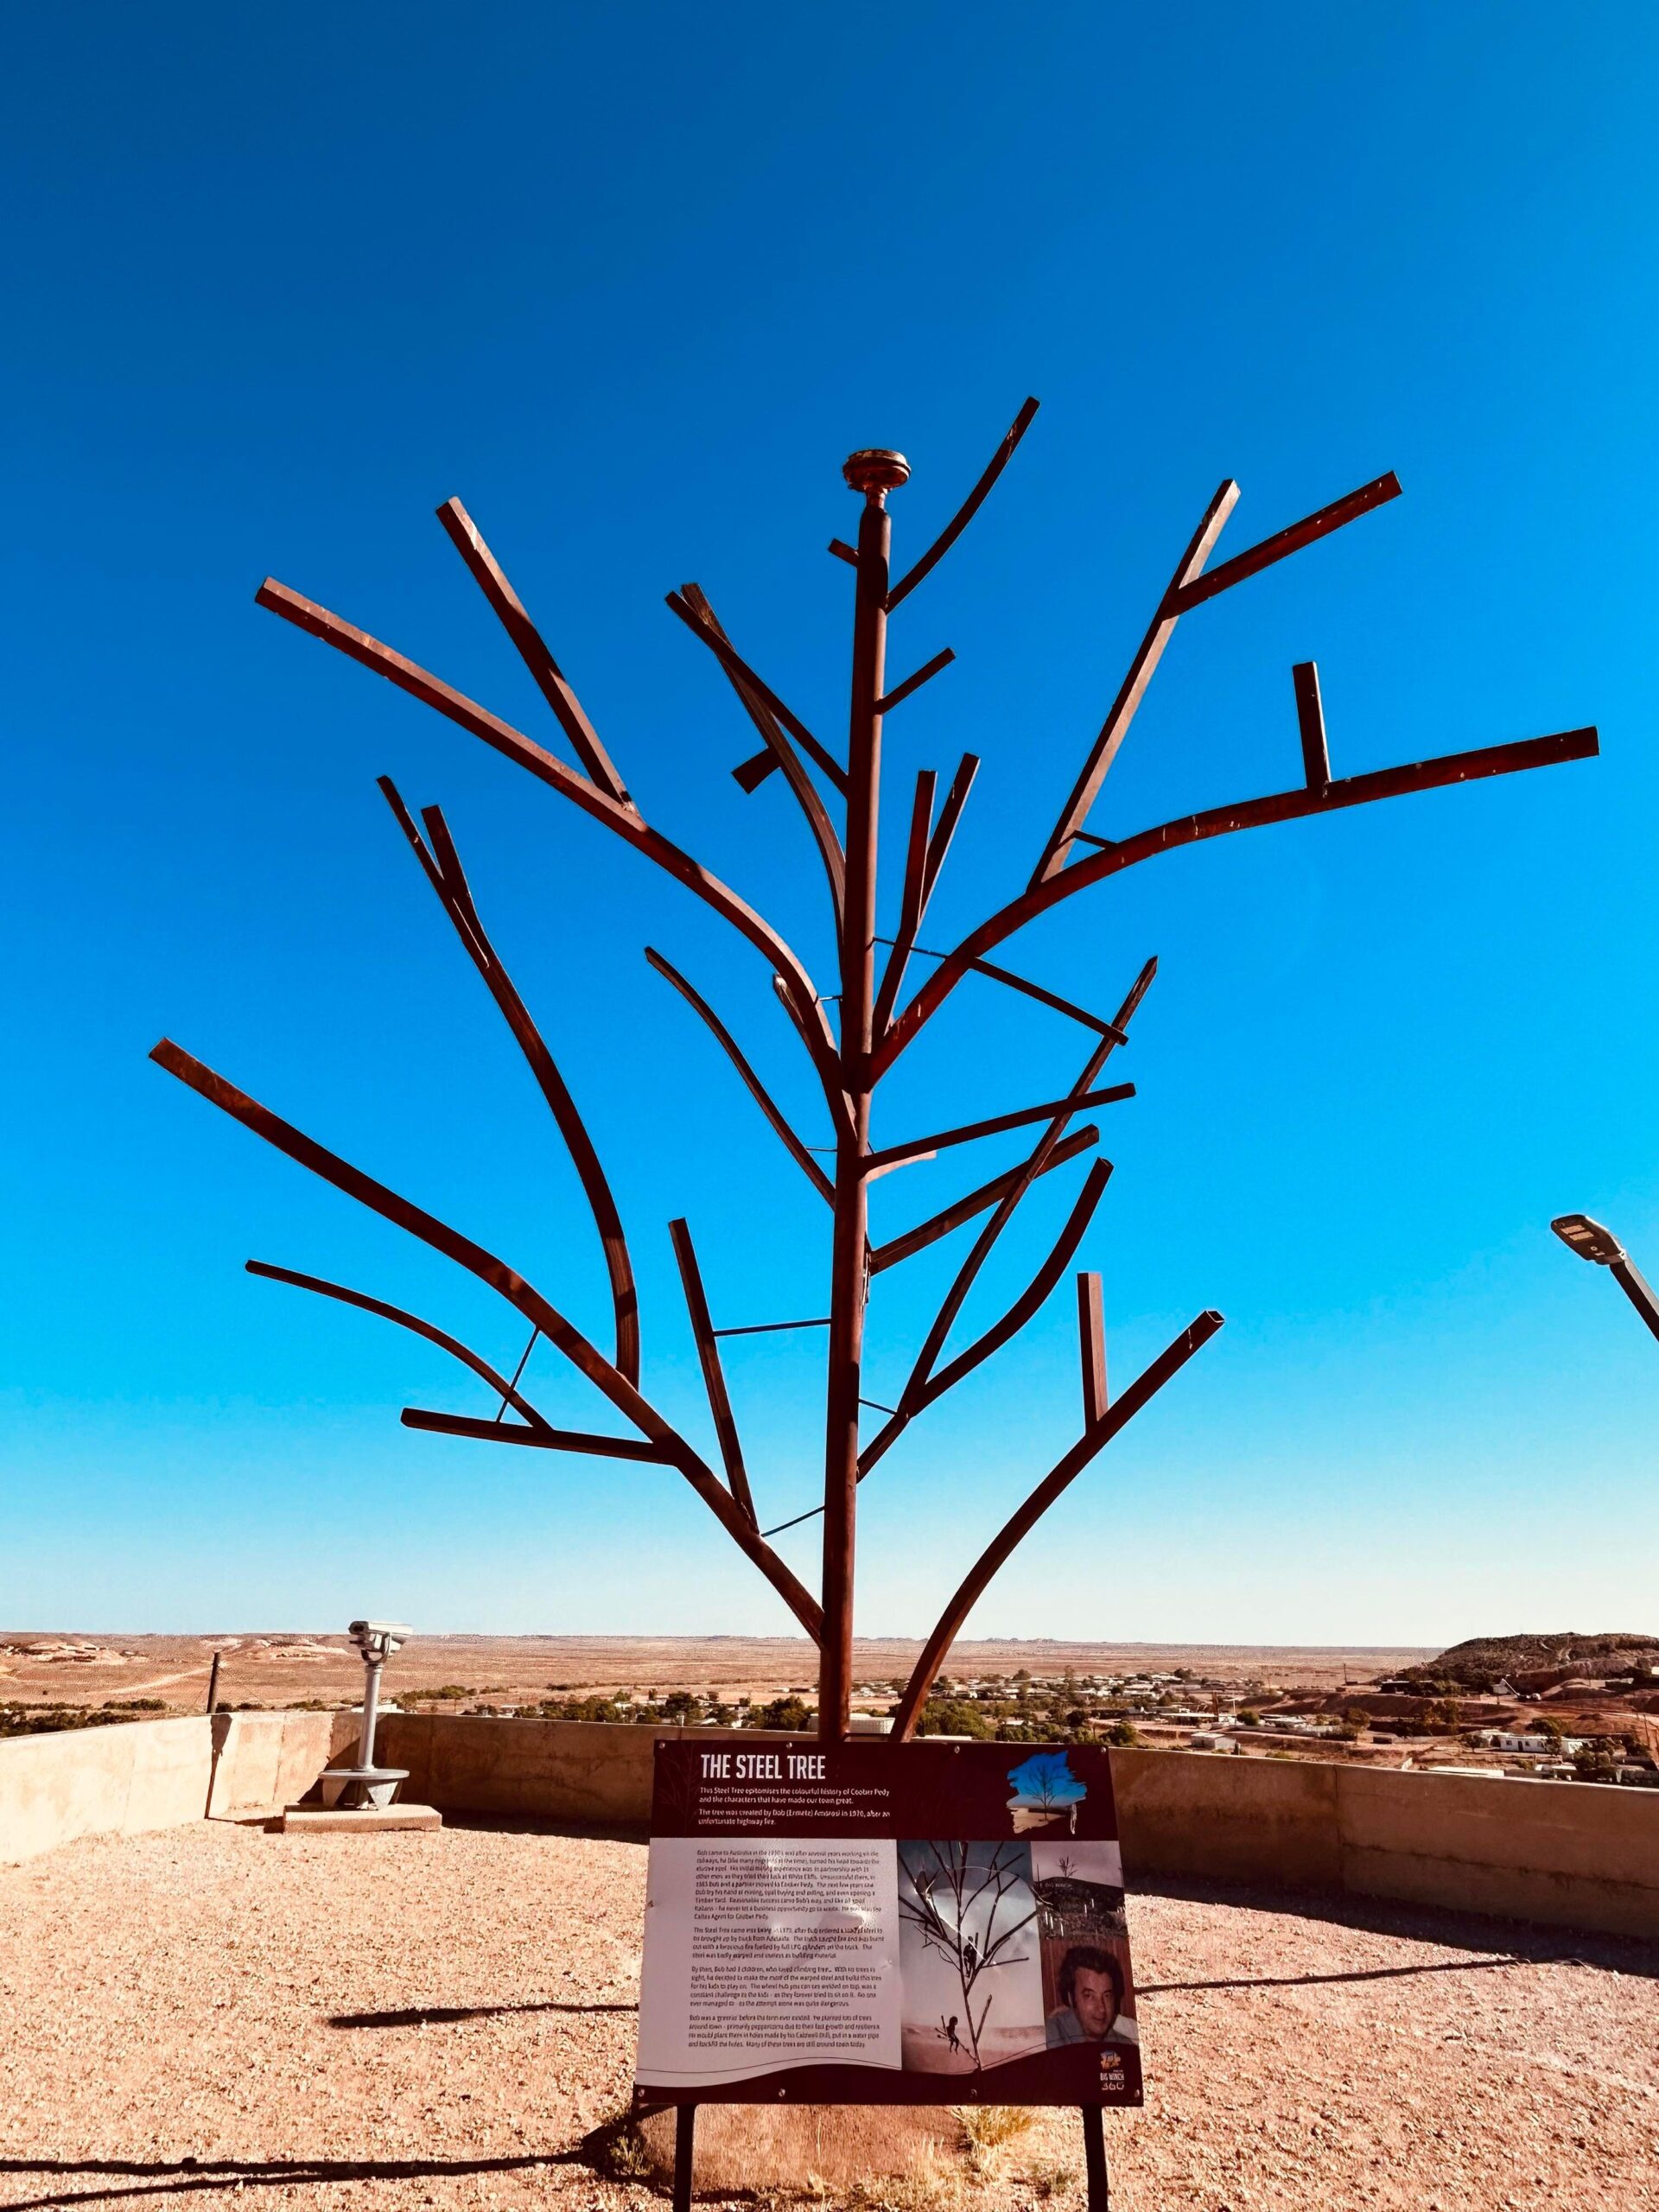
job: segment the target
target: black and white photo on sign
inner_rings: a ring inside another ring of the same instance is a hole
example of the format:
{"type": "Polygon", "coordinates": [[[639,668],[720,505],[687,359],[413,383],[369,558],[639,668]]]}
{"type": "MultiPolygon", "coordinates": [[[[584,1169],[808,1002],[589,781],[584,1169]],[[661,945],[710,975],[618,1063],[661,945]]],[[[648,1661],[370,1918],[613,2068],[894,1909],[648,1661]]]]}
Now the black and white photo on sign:
{"type": "Polygon", "coordinates": [[[1081,2043],[1137,2042],[1120,1848],[1116,1842],[1034,1843],[1030,1847],[1043,1985],[1046,2041],[1051,2049],[1081,2043]]]}
{"type": "Polygon", "coordinates": [[[1037,1902],[1032,1885],[1032,1851],[1024,1843],[904,1841],[898,1847],[902,2061],[907,2070],[974,2074],[1046,2047],[1037,1902]]]}

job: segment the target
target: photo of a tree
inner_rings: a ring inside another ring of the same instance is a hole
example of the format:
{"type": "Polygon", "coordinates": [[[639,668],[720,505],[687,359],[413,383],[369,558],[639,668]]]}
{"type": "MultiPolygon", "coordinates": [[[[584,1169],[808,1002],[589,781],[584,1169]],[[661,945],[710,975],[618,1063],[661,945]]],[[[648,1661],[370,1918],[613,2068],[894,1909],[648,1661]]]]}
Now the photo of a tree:
{"type": "Polygon", "coordinates": [[[913,1955],[916,1947],[944,1961],[956,1993],[934,2019],[930,2009],[918,2031],[919,1974],[906,1972],[906,2034],[910,2048],[927,2037],[944,2047],[938,2063],[978,2072],[1044,2040],[1030,1853],[1018,1843],[906,1842],[899,1847],[901,1944],[913,1955]],[[1000,1992],[1005,2000],[994,2032],[989,2017],[1000,1992]],[[1010,1971],[1022,1966],[1033,1970],[1022,1977],[1010,1971]]]}

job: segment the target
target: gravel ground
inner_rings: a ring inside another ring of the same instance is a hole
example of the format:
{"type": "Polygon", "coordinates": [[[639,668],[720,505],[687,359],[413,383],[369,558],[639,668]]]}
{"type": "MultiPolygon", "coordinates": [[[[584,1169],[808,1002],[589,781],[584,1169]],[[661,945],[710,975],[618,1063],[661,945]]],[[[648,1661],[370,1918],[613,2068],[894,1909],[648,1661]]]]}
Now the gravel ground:
{"type": "MultiPolygon", "coordinates": [[[[471,1827],[363,1841],[205,1825],[143,1839],[89,1840],[0,1874],[0,2207],[32,2208],[188,2194],[204,2212],[252,2190],[327,2208],[550,2204],[563,2212],[661,2206],[644,2184],[601,2171],[593,2137],[624,2105],[631,2077],[645,1851],[630,1841],[471,1827]]],[[[1145,2113],[1107,2115],[1117,2212],[1408,2207],[1425,2212],[1659,2207],[1659,1958],[1651,1948],[1392,1908],[1316,1917],[1246,1898],[1154,1894],[1132,1902],[1150,2097],[1145,2113]]],[[[1080,2205],[1081,2146],[1075,2114],[1042,2114],[967,2171],[874,2190],[863,2203],[998,2211],[1080,2205]]]]}

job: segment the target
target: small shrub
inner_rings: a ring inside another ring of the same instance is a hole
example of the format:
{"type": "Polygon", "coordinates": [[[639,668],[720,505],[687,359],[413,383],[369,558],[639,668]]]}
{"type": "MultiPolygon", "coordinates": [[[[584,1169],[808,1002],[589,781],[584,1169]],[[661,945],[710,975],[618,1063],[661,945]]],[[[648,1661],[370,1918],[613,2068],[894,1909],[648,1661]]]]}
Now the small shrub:
{"type": "Polygon", "coordinates": [[[1039,2166],[1029,2171],[1027,2175],[1027,2183],[1037,2202],[1046,2202],[1069,2190],[1075,2178],[1073,2170],[1061,2164],[1039,2166]]]}

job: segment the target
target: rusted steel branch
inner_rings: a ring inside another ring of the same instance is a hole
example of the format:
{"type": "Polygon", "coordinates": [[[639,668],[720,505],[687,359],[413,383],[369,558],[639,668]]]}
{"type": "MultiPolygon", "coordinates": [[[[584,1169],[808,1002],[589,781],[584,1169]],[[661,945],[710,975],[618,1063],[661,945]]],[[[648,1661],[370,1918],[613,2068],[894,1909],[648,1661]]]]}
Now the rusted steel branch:
{"type": "Polygon", "coordinates": [[[525,1007],[480,920],[446,822],[436,806],[425,810],[423,817],[433,842],[430,852],[390,777],[381,777],[378,785],[455,930],[512,1032],[555,1120],[582,1185],[601,1241],[611,1289],[614,1320],[615,1364],[630,1383],[638,1385],[641,1370],[638,1293],[619,1211],[584,1122],[544,1040],[525,1007]]]}
{"type": "Polygon", "coordinates": [[[924,917],[980,764],[979,757],[970,753],[963,753],[947,794],[929,846],[918,920],[924,917]]]}
{"type": "MultiPolygon", "coordinates": [[[[914,1228],[871,1249],[870,1270],[873,1275],[903,1262],[965,1224],[970,1218],[998,1203],[1026,1172],[1022,1164],[988,1181],[914,1228]]],[[[1095,1125],[1086,1125],[1056,1147],[1035,1173],[1041,1176],[1090,1149],[1099,1139],[1099,1130],[1095,1125]]]]}
{"type": "Polygon", "coordinates": [[[1319,813],[1488,778],[1595,757],[1599,750],[1598,731],[1591,726],[1539,738],[1470,751],[1331,782],[1317,791],[1303,787],[1173,820],[1129,837],[1065,869],[1008,903],[969,934],[929,979],[895,1020],[874,1056],[876,1077],[885,1073],[972,967],[974,960],[1065,899],[1159,854],[1217,836],[1319,813]]]}
{"type": "Polygon", "coordinates": [[[930,547],[887,595],[887,610],[896,607],[926,575],[956,542],[994,486],[1034,417],[1040,404],[1033,397],[1027,397],[988,466],[966,499],[930,547]]]}
{"type": "Polygon", "coordinates": [[[565,1430],[547,1426],[527,1427],[495,1421],[482,1421],[410,1406],[403,1409],[400,1418],[403,1425],[412,1429],[482,1441],[527,1446],[582,1455],[607,1457],[652,1464],[673,1465],[671,1456],[660,1446],[635,1439],[615,1438],[598,1433],[565,1430]]]}
{"type": "Polygon", "coordinates": [[[1165,593],[1106,721],[1031,880],[1033,887],[1062,868],[1120,747],[1179,615],[1397,496],[1402,487],[1390,472],[1206,573],[1204,565],[1239,493],[1230,479],[1222,485],[1165,593]]]}
{"type": "MultiPolygon", "coordinates": [[[[817,790],[773,710],[751,686],[750,677],[737,672],[745,665],[729,652],[728,641],[706,596],[696,584],[687,584],[680,594],[671,595],[668,603],[716,654],[744,710],[766,742],[772,763],[780,767],[818,847],[830,888],[837,928],[842,916],[845,893],[845,861],[840,842],[817,790]]],[[[763,779],[748,762],[736,773],[744,789],[752,791],[763,779]]]]}
{"type": "Polygon", "coordinates": [[[510,725],[391,649],[272,579],[267,579],[256,595],[257,602],[422,701],[531,772],[616,834],[710,906],[759,950],[784,979],[804,1029],[817,1027],[822,1049],[813,1054],[822,1081],[826,1060],[834,1058],[834,1040],[823,1019],[816,987],[796,956],[773,929],[732,889],[647,824],[632,805],[625,805],[510,725]]]}
{"type": "Polygon", "coordinates": [[[1065,866],[1073,838],[1082,828],[1128,731],[1170,638],[1177,615],[1173,601],[1180,588],[1200,572],[1239,496],[1238,484],[1227,479],[1219,486],[1166,588],[1060,817],[1044,849],[1030,882],[1032,890],[1065,866]]]}
{"type": "Polygon", "coordinates": [[[1143,1371],[1096,1425],[1092,1425],[1038,1485],[978,1559],[950,1600],[914,1667],[894,1715],[893,1738],[905,1741],[912,1736],[923,1706],[954,1641],[963,1630],[975,1605],[1001,1567],[1046,1511],[1092,1460],[1224,1324],[1221,1314],[1206,1310],[1143,1371]]]}
{"type": "Polygon", "coordinates": [[[670,1230],[709,1401],[731,1494],[752,1526],[758,1527],[758,1521],[702,1277],[688,1224],[683,1217],[670,1222],[670,1230]]]}
{"type": "Polygon", "coordinates": [[[1109,1405],[1102,1277],[1098,1272],[1079,1272],[1077,1281],[1084,1429],[1087,1430],[1103,1419],[1109,1405]]]}
{"type": "Polygon", "coordinates": [[[1402,486],[1391,470],[1213,569],[1188,579],[1177,588],[1175,613],[1184,613],[1399,496],[1402,486]]]}
{"type": "MultiPolygon", "coordinates": [[[[944,1344],[984,1264],[1034,1181],[1067,1154],[1064,1140],[1068,1123],[1118,1042],[1126,1039],[1128,1028],[1158,971],[1155,957],[1145,963],[1118,1009],[1116,1019],[1084,1065],[1068,1096],[1027,1160],[1007,1175],[995,1212],[981,1230],[944,1297],[900,1395],[897,1414],[865,1446],[861,1456],[861,1479],[870,1471],[918,1411],[939,1393],[926,1387],[944,1344]]],[[[997,1347],[982,1338],[988,1351],[997,1347]]]]}
{"type": "Polygon", "coordinates": [[[560,723],[589,778],[620,804],[632,805],[631,798],[603,744],[541,635],[461,501],[454,497],[438,508],[437,518],[474,576],[560,723]]]}
{"type": "Polygon", "coordinates": [[[852,1109],[845,1084],[839,1046],[830,1034],[821,1006],[815,1004],[804,1010],[800,1007],[788,981],[781,975],[773,975],[773,990],[795,1027],[817,1071],[838,1140],[849,1137],[852,1128],[852,1109]]]}
{"type": "Polygon", "coordinates": [[[649,963],[664,976],[696,1012],[719,1043],[779,1140],[825,1202],[834,1205],[834,1185],[783,1115],[728,1029],[705,1000],[677,969],[653,948],[646,946],[644,954],[649,963]]]}
{"type": "Polygon", "coordinates": [[[301,1166],[462,1267],[493,1289],[539,1330],[673,1464],[770,1582],[815,1641],[823,1634],[823,1611],[784,1562],[766,1547],[710,1469],[635,1387],[558,1310],[499,1258],[333,1154],[264,1107],[168,1039],[152,1049],[151,1059],[301,1166]]]}
{"type": "Polygon", "coordinates": [[[246,1271],[253,1275],[300,1288],[374,1314],[441,1347],[486,1382],[505,1403],[512,1405],[534,1428],[545,1429],[548,1425],[536,1408],[484,1359],[453,1336],[408,1311],[338,1283],[251,1259],[245,1263],[246,1271]]]}
{"type": "Polygon", "coordinates": [[[872,1020],[874,1036],[884,1034],[898,994],[923,910],[936,781],[934,771],[924,769],[917,775],[897,930],[877,992],[872,1020]]]}
{"type": "Polygon", "coordinates": [[[880,1173],[940,1149],[982,1138],[1052,1117],[1065,1109],[1073,1111],[1123,1101],[1135,1095],[1134,1084],[1122,1084],[1065,1099],[1053,1100],[866,1154],[865,1173],[880,1173]]]}
{"type": "MultiPolygon", "coordinates": [[[[900,1392],[897,1411],[860,1452],[860,1480],[864,1479],[913,1419],[1001,1349],[1031,1319],[1045,1303],[1075,1254],[1113,1172],[1109,1160],[1094,1160],[1061,1232],[1030,1282],[1004,1313],[949,1364],[935,1373],[933,1370],[980,1255],[978,1246],[953,1286],[900,1392]]],[[[988,1249],[995,1225],[981,1236],[988,1249]]],[[[1017,1198],[1003,1202],[1010,1211],[1017,1198]]]]}
{"type": "MultiPolygon", "coordinates": [[[[706,597],[694,583],[666,595],[665,603],[715,656],[739,691],[753,699],[776,723],[792,737],[843,796],[847,787],[846,772],[840,763],[731,646],[721,627],[690,604],[694,593],[704,610],[709,607],[706,597]]],[[[767,721],[751,716],[777,756],[778,765],[788,772],[788,747],[780,745],[767,721]]]]}
{"type": "Polygon", "coordinates": [[[956,658],[953,649],[944,648],[887,693],[877,703],[877,710],[885,715],[913,694],[956,658]]]}
{"type": "Polygon", "coordinates": [[[1310,791],[1324,791],[1330,784],[1330,757],[1316,664],[1310,662],[1294,665],[1293,679],[1304,763],[1306,785],[1310,791]]]}
{"type": "Polygon", "coordinates": [[[1099,1158],[1091,1163],[1082,1187],[1059,1236],[1027,1287],[1000,1318],[957,1357],[936,1373],[923,1373],[915,1401],[917,1409],[933,1402],[1008,1342],[1042,1306],[1071,1261],[1089,1225],[1113,1170],[1112,1162],[1099,1158]]]}

